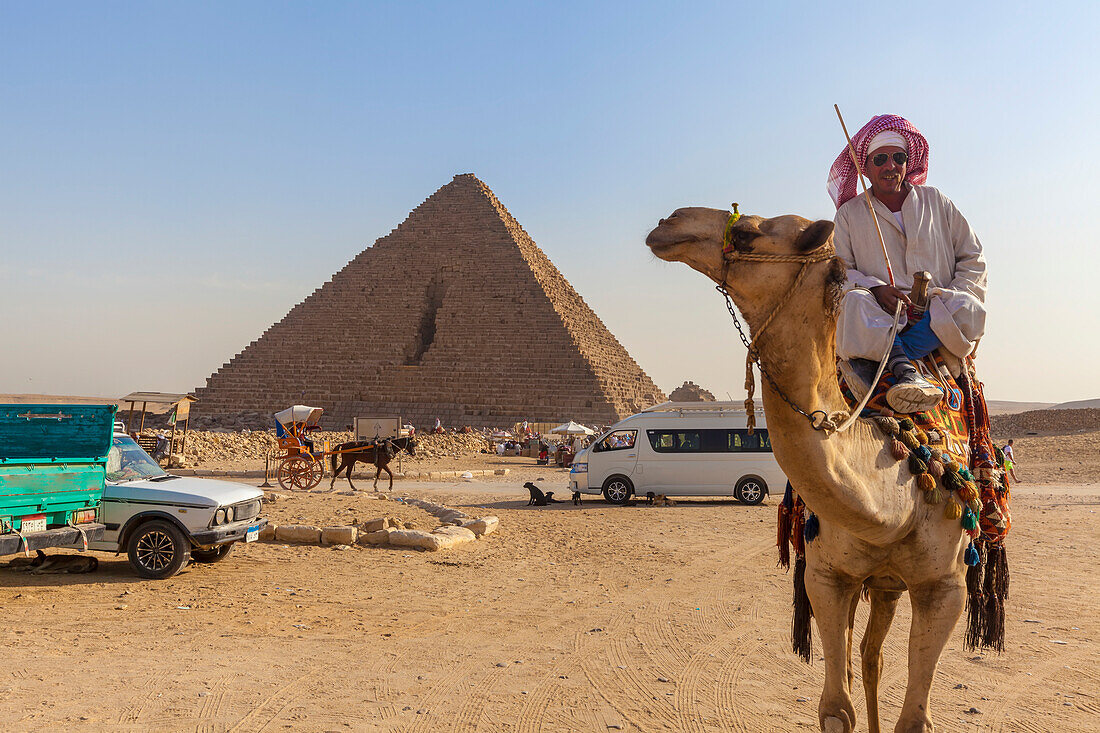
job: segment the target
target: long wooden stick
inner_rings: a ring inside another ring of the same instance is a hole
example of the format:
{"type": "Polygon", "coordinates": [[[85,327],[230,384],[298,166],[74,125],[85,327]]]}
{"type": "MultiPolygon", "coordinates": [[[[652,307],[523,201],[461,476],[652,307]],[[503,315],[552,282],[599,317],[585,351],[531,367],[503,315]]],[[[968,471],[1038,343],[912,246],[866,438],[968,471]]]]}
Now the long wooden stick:
{"type": "Polygon", "coordinates": [[[864,193],[866,203],[877,233],[885,260],[887,272],[891,285],[896,287],[891,265],[881,230],[871,200],[871,196],[866,183],[851,139],[845,125],[844,120],[837,104],[833,105],[842,126],[847,142],[848,149],[864,193]]]}

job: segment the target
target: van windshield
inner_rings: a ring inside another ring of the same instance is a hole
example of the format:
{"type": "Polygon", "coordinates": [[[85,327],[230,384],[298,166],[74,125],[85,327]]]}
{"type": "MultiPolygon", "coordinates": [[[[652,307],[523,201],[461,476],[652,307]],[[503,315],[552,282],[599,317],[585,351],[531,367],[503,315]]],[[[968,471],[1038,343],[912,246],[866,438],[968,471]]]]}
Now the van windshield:
{"type": "Polygon", "coordinates": [[[637,434],[637,430],[617,430],[610,433],[593,445],[592,452],[602,452],[616,450],[630,449],[634,447],[637,434]]]}
{"type": "Polygon", "coordinates": [[[123,482],[144,479],[159,478],[167,475],[155,461],[130,437],[116,435],[113,439],[112,447],[109,452],[107,459],[106,476],[107,480],[115,482],[123,482]]]}

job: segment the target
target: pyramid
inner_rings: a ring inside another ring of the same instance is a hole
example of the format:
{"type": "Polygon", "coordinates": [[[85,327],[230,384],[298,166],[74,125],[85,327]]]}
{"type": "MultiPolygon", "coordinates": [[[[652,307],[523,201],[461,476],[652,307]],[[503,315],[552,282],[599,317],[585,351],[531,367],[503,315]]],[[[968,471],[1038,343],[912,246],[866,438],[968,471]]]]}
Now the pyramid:
{"type": "Polygon", "coordinates": [[[438,417],[445,425],[504,426],[522,420],[545,422],[572,419],[591,424],[610,424],[665,397],[485,184],[471,174],[458,175],[415,209],[396,229],[365,250],[209,378],[193,410],[205,416],[250,411],[274,412],[296,402],[325,408],[324,426],[342,429],[356,416],[397,416],[417,426],[431,426],[438,417]]]}

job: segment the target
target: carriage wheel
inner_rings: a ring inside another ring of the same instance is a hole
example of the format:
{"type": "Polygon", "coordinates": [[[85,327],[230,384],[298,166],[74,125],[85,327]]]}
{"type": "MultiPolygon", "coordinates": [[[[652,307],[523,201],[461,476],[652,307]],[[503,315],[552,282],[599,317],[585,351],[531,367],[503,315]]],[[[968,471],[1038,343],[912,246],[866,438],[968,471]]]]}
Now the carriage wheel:
{"type": "Polygon", "coordinates": [[[284,460],[279,466],[277,473],[277,480],[282,488],[287,489],[310,490],[319,484],[324,474],[324,467],[322,461],[316,461],[301,457],[291,457],[284,460]]]}

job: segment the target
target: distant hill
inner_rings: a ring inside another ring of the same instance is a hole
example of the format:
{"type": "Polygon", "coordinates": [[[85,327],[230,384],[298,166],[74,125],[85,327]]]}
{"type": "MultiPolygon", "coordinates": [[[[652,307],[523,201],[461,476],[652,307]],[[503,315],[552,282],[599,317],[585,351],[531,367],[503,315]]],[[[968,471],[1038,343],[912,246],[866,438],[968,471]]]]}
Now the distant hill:
{"type": "Polygon", "coordinates": [[[992,435],[998,439],[1003,439],[1037,434],[1041,435],[1062,434],[1077,432],[1090,432],[1100,430],[1100,409],[1091,408],[1081,409],[1044,409],[1015,414],[992,415],[990,422],[992,435]]]}
{"type": "Polygon", "coordinates": [[[1100,408],[1100,399],[1091,399],[1087,400],[1083,400],[1061,403],[1052,406],[1050,409],[1077,409],[1100,408]]]}
{"type": "Polygon", "coordinates": [[[1040,402],[1024,402],[997,400],[986,400],[990,415],[997,415],[1014,414],[1031,411],[1052,408],[1056,406],[1056,403],[1040,402]]]}

